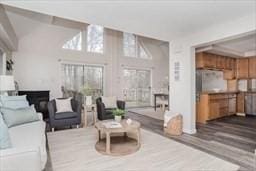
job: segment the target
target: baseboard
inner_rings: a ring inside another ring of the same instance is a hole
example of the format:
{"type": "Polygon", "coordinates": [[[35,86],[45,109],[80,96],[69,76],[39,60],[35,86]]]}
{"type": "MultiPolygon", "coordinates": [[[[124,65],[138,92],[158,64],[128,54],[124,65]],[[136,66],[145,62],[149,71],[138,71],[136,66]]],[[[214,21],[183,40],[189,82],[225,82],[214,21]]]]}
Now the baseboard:
{"type": "Polygon", "coordinates": [[[236,113],[237,116],[246,116],[246,114],[244,113],[236,113]]]}
{"type": "Polygon", "coordinates": [[[197,132],[196,129],[183,129],[183,132],[189,134],[195,134],[197,132]]]}

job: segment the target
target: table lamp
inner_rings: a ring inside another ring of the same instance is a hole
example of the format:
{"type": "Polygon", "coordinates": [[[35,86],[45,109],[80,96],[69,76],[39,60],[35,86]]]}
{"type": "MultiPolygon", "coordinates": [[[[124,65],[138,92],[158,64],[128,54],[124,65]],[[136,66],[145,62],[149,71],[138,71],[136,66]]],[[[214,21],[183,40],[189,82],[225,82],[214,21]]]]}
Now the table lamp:
{"type": "Polygon", "coordinates": [[[13,91],[15,90],[14,77],[9,75],[0,75],[0,94],[4,95],[8,95],[7,92],[9,91],[13,91]]]}

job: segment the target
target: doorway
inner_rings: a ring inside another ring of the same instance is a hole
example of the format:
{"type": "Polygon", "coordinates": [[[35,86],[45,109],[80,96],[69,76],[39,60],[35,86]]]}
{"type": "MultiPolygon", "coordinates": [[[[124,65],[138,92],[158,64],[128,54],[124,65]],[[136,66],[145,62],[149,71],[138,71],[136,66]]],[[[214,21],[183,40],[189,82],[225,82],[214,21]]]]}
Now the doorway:
{"type": "Polygon", "coordinates": [[[128,68],[123,70],[123,88],[122,92],[124,98],[127,103],[127,107],[141,107],[150,106],[151,102],[151,70],[135,69],[128,69],[128,68]]]}

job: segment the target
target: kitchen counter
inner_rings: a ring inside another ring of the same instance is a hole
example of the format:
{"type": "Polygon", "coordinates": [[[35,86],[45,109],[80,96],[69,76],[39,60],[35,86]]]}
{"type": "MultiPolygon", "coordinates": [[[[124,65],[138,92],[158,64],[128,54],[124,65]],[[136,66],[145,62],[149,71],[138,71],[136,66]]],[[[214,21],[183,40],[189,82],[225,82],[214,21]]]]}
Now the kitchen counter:
{"type": "Polygon", "coordinates": [[[212,91],[205,91],[200,93],[201,94],[235,94],[240,92],[238,91],[218,91],[220,92],[212,91]]]}
{"type": "Polygon", "coordinates": [[[217,92],[213,91],[206,91],[199,93],[202,94],[230,94],[243,93],[247,93],[245,94],[250,93],[256,93],[256,91],[254,90],[252,91],[221,91],[217,92]]]}

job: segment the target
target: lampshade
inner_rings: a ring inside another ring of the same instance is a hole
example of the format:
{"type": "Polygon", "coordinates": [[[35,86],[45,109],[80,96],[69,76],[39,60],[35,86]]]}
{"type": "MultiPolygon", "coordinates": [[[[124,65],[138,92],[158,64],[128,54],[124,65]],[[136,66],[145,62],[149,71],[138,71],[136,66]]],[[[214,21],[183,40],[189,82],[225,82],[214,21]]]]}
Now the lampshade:
{"type": "Polygon", "coordinates": [[[13,76],[5,75],[0,75],[0,91],[11,91],[15,90],[14,79],[14,77],[13,76]]]}

